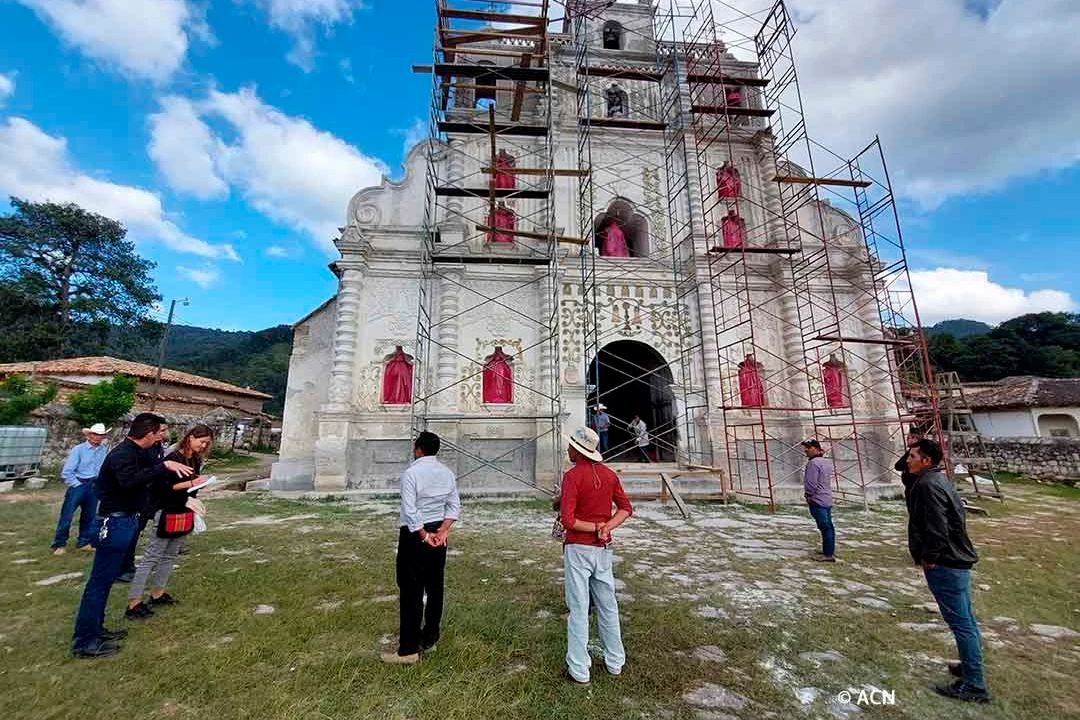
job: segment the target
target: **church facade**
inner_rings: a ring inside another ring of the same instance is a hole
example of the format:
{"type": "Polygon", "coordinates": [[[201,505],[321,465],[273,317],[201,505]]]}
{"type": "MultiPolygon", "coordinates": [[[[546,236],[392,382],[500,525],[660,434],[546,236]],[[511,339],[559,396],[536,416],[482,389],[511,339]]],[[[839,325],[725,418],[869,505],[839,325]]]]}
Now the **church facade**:
{"type": "MultiPolygon", "coordinates": [[[[465,492],[527,491],[515,476],[549,487],[558,473],[563,442],[536,429],[553,402],[563,435],[588,422],[597,399],[595,368],[603,366],[612,389],[599,394],[615,422],[611,439],[615,461],[635,461],[626,424],[637,414],[654,430],[652,462],[685,468],[689,459],[722,472],[746,463],[734,425],[767,414],[777,434],[766,441],[778,501],[801,501],[801,440],[813,435],[830,409],[880,421],[864,444],[862,463],[886,468],[902,434],[886,423],[900,415],[885,350],[853,355],[823,346],[810,358],[798,330],[816,310],[799,306],[797,297],[776,292],[770,277],[792,272],[790,258],[777,251],[742,258],[744,271],[708,271],[710,255],[751,245],[775,247],[787,230],[772,217],[780,202],[773,180],[779,172],[796,173],[773,155],[766,123],[755,121],[734,141],[702,150],[709,173],[680,169],[690,177],[685,210],[673,209],[670,146],[663,133],[640,129],[661,102],[660,91],[648,80],[599,78],[587,113],[629,122],[599,124],[589,130],[591,196],[585,204],[578,177],[554,177],[549,200],[509,195],[491,214],[488,198],[453,198],[448,210],[431,199],[431,174],[476,175],[501,190],[535,181],[527,175],[498,174],[499,167],[529,166],[547,141],[556,168],[582,167],[582,134],[571,37],[551,36],[551,85],[523,102],[525,118],[548,112],[550,139],[509,141],[485,176],[488,135],[447,135],[415,146],[407,154],[401,176],[358,191],[349,202],[337,260],[329,266],[338,279],[338,293],[295,325],[279,460],[272,469],[271,487],[280,490],[394,490],[401,470],[411,461],[410,440],[418,412],[410,400],[422,376],[440,420],[429,426],[463,449],[444,458],[461,476],[465,492]],[[549,232],[583,241],[560,246],[557,268],[516,261],[532,252],[520,237],[549,232]],[[438,280],[425,286],[425,242],[435,225],[440,243],[462,247],[461,262],[440,270],[438,280]],[[752,346],[724,340],[743,303],[754,302],[752,346]],[[686,213],[686,228],[715,227],[714,239],[677,244],[674,214],[686,213]],[[437,316],[431,349],[418,348],[418,317],[437,316]],[[800,410],[804,394],[825,411],[800,410]],[[479,456],[499,458],[491,467],[475,467],[479,456]],[[545,327],[556,333],[554,345],[545,343],[545,327]],[[680,278],[673,268],[699,267],[680,278]]],[[[798,209],[804,254],[830,252],[832,273],[806,294],[853,307],[876,281],[857,221],[827,203],[815,202],[798,209]]],[[[604,67],[643,68],[656,62],[656,45],[645,31],[614,37],[612,27],[649,28],[649,7],[615,4],[595,26],[597,62],[604,67]]],[[[484,86],[474,81],[472,90],[454,91],[446,117],[487,119],[484,86]]],[[[868,305],[844,316],[849,339],[881,327],[879,308],[868,305]]],[[[498,81],[487,95],[501,109],[513,104],[513,85],[498,81]]],[[[870,496],[895,492],[897,479],[874,470],[870,496]]],[[[729,71],[752,79],[758,67],[730,58],[729,71]]],[[[728,102],[755,103],[751,91],[728,102]]]]}

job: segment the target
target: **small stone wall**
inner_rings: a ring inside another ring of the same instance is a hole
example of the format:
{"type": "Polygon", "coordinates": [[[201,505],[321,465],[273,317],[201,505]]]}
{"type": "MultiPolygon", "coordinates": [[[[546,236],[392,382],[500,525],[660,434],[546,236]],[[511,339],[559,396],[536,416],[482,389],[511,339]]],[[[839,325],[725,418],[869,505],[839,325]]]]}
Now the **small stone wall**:
{"type": "Polygon", "coordinates": [[[1060,482],[1080,482],[1080,439],[1016,438],[990,438],[984,440],[985,447],[994,464],[995,469],[1023,475],[1033,479],[1060,482]]]}
{"type": "MultiPolygon", "coordinates": [[[[186,428],[198,423],[207,425],[215,431],[215,447],[226,448],[247,449],[258,447],[276,448],[280,435],[272,432],[268,423],[243,423],[243,433],[237,433],[238,419],[227,409],[219,408],[214,411],[202,416],[172,414],[166,411],[157,413],[164,417],[170,426],[168,438],[170,442],[178,440],[186,428]]],[[[69,418],[70,407],[65,404],[54,402],[33,412],[29,424],[47,429],[48,434],[40,463],[41,467],[52,467],[62,465],[70,449],[84,440],[81,425],[69,418]]],[[[124,439],[128,426],[137,412],[133,411],[115,424],[107,442],[111,448],[124,439]]]]}

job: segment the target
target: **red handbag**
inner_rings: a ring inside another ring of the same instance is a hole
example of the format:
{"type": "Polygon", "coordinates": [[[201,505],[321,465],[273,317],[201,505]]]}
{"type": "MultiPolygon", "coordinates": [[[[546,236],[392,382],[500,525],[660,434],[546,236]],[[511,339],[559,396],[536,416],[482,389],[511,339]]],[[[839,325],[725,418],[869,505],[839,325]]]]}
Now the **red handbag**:
{"type": "Polygon", "coordinates": [[[157,530],[158,537],[165,538],[175,538],[183,536],[192,532],[194,528],[194,512],[187,510],[180,512],[168,512],[163,510],[160,515],[157,530]]]}

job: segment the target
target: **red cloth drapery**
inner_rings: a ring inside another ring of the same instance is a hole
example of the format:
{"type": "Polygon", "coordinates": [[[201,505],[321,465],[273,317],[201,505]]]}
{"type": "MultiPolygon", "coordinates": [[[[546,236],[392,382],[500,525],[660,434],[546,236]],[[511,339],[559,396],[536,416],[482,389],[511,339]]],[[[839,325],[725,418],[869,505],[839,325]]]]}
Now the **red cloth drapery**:
{"type": "Polygon", "coordinates": [[[608,257],[630,257],[630,253],[626,240],[625,235],[617,223],[613,221],[607,227],[605,231],[601,247],[601,256],[608,257]]]}
{"type": "Polygon", "coordinates": [[[382,389],[382,402],[386,404],[407,404],[411,403],[412,387],[412,362],[401,346],[397,346],[393,355],[386,362],[384,367],[382,389]]]}
{"type": "Polygon", "coordinates": [[[746,222],[733,210],[722,219],[723,248],[738,248],[744,245],[746,238],[746,222]]]}
{"type": "Polygon", "coordinates": [[[487,360],[484,367],[482,379],[482,394],[484,403],[495,404],[511,403],[513,395],[512,369],[508,358],[500,347],[496,347],[495,351],[487,360]]]}
{"type": "Polygon", "coordinates": [[[822,378],[828,407],[833,408],[846,407],[849,403],[848,383],[844,364],[831,355],[829,360],[822,365],[822,378]]]}
{"type": "Polygon", "coordinates": [[[745,360],[738,365],[738,376],[741,405],[745,407],[761,407],[765,406],[764,389],[762,379],[762,366],[754,360],[753,355],[747,355],[745,360]]]}
{"type": "Polygon", "coordinates": [[[515,168],[516,161],[514,157],[501,149],[496,157],[495,170],[492,180],[496,189],[515,189],[516,185],[516,176],[508,172],[501,171],[515,168]]]}
{"type": "Polygon", "coordinates": [[[723,166],[716,171],[716,179],[719,197],[724,198],[737,198],[741,196],[741,180],[739,172],[735,167],[726,161],[723,166]]]}
{"type": "Polygon", "coordinates": [[[493,217],[489,217],[489,227],[494,227],[495,230],[488,230],[488,241],[499,243],[510,243],[514,242],[514,235],[502,232],[498,232],[498,230],[508,230],[512,231],[515,229],[516,219],[514,212],[505,206],[500,205],[496,209],[493,217]]]}

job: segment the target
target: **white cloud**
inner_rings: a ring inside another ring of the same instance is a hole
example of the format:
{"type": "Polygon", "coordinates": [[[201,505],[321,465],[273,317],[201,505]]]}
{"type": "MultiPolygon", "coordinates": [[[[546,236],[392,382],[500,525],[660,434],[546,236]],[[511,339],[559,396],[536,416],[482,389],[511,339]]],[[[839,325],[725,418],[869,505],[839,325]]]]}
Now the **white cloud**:
{"type": "Polygon", "coordinates": [[[389,169],[380,160],[366,155],[336,136],[316,128],[304,119],[287,115],[261,101],[253,89],[243,89],[235,93],[211,92],[207,100],[200,104],[201,112],[224,120],[236,134],[235,141],[215,143],[215,164],[224,179],[239,190],[247,202],[269,218],[306,233],[326,252],[335,252],[332,240],[343,223],[346,205],[357,189],[377,184],[389,169]]]}
{"type": "Polygon", "coordinates": [[[206,267],[201,269],[182,266],[176,267],[180,275],[198,284],[201,288],[206,289],[217,282],[221,279],[221,272],[215,267],[206,267]]]}
{"type": "Polygon", "coordinates": [[[880,133],[892,166],[894,182],[901,193],[931,207],[952,195],[997,189],[1011,179],[1069,166],[1080,160],[1080,45],[1080,4],[1074,0],[1006,0],[973,6],[970,2],[931,0],[792,0],[792,10],[802,21],[794,44],[809,130],[820,141],[847,156],[857,151],[876,134],[880,133]]]}
{"type": "Polygon", "coordinates": [[[402,135],[404,139],[403,146],[403,158],[413,146],[429,137],[427,124],[420,118],[416,118],[412,124],[407,128],[395,130],[394,132],[402,135]]]}
{"type": "Polygon", "coordinates": [[[265,256],[276,258],[287,258],[291,255],[288,249],[279,245],[272,245],[265,249],[265,256]]]}
{"type": "Polygon", "coordinates": [[[79,171],[69,160],[66,139],[49,135],[32,123],[22,118],[10,117],[0,128],[0,194],[10,194],[37,201],[74,202],[86,209],[124,223],[135,240],[151,239],[160,241],[176,252],[193,254],[209,258],[240,259],[231,244],[214,245],[186,234],[167,217],[159,196],[144,189],[100,180],[79,171]]]}
{"type": "Polygon", "coordinates": [[[912,288],[917,299],[922,323],[927,326],[946,319],[964,318],[995,324],[1023,314],[1047,311],[1075,311],[1078,305],[1067,292],[1051,289],[1044,289],[1028,292],[1018,288],[1008,288],[992,281],[985,271],[939,268],[931,270],[915,270],[911,272],[912,288]]]}
{"type": "Polygon", "coordinates": [[[0,107],[3,107],[8,97],[13,96],[15,89],[15,78],[17,73],[14,72],[7,74],[0,73],[0,107]]]}
{"type": "Polygon", "coordinates": [[[347,57],[339,59],[339,66],[343,79],[350,84],[355,84],[355,79],[352,67],[351,59],[347,57]]]}
{"type": "Polygon", "coordinates": [[[361,0],[248,0],[255,3],[267,13],[271,27],[287,32],[293,39],[294,45],[286,57],[289,62],[298,66],[305,72],[312,72],[316,55],[315,42],[316,28],[320,26],[327,29],[338,23],[351,21],[354,11],[363,7],[361,0]]]}
{"type": "MultiPolygon", "coordinates": [[[[809,133],[813,138],[846,157],[855,154],[879,133],[888,156],[892,179],[899,193],[931,208],[950,196],[1000,189],[1009,180],[1066,167],[1080,161],[1080,63],[1080,3],[1072,0],[791,0],[787,3],[799,29],[793,43],[809,133]]],[[[723,37],[740,59],[754,59],[754,36],[773,0],[714,0],[718,20],[733,22],[723,37]],[[750,15],[737,20],[731,5],[750,15]]],[[[840,163],[834,161],[816,169],[822,174],[840,163]]]]}
{"type": "Polygon", "coordinates": [[[192,37],[205,41],[212,39],[204,17],[188,0],[17,0],[35,11],[65,41],[90,57],[117,68],[125,74],[158,82],[165,82],[182,66],[192,37]]]}
{"type": "Polygon", "coordinates": [[[161,99],[161,111],[150,116],[151,137],[148,147],[148,153],[173,189],[203,200],[227,197],[229,187],[216,171],[212,155],[218,142],[213,136],[209,128],[199,117],[190,101],[181,97],[169,96],[161,99]]]}

